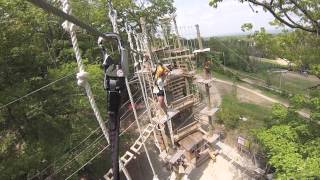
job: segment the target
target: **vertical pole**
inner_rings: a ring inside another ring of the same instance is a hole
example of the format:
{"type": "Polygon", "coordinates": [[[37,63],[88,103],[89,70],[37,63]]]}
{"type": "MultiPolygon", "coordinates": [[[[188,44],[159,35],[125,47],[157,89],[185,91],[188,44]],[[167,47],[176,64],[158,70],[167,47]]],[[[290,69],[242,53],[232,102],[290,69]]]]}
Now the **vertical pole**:
{"type": "Polygon", "coordinates": [[[223,69],[225,73],[226,64],[225,63],[225,56],[223,51],[222,54],[223,52],[223,56],[224,68],[223,69]]]}
{"type": "Polygon", "coordinates": [[[160,24],[162,31],[162,33],[164,37],[164,44],[166,48],[168,45],[168,43],[166,37],[167,37],[166,34],[166,29],[162,23],[161,22],[161,26],[160,24]]]}
{"type": "Polygon", "coordinates": [[[187,77],[185,77],[186,89],[187,96],[188,95],[190,95],[190,85],[187,77]]]}
{"type": "Polygon", "coordinates": [[[170,137],[173,149],[175,147],[174,142],[174,134],[173,133],[172,122],[170,118],[167,122],[168,127],[170,135],[170,137]]]}
{"type": "Polygon", "coordinates": [[[195,25],[197,33],[197,37],[199,45],[199,49],[203,49],[203,45],[201,36],[199,26],[198,24],[195,25]]]}
{"type": "Polygon", "coordinates": [[[206,93],[208,101],[208,109],[211,109],[212,108],[211,103],[210,92],[210,88],[208,83],[205,84],[206,93]]]}
{"type": "Polygon", "coordinates": [[[165,132],[165,128],[164,130],[165,126],[163,124],[159,124],[160,128],[160,130],[164,143],[166,151],[168,152],[169,148],[167,136],[165,132]]]}
{"type": "Polygon", "coordinates": [[[173,21],[176,33],[177,36],[178,46],[180,50],[182,47],[180,39],[180,34],[179,33],[177,24],[176,19],[176,15],[173,15],[173,21]]]}
{"type": "Polygon", "coordinates": [[[282,88],[282,72],[280,72],[280,91],[282,88]]]}
{"type": "Polygon", "coordinates": [[[145,39],[144,38],[145,43],[147,46],[147,55],[149,56],[152,67],[154,67],[154,65],[152,59],[152,54],[150,42],[149,42],[147,34],[148,34],[147,31],[145,18],[143,17],[141,17],[140,20],[142,31],[143,34],[145,39]]]}

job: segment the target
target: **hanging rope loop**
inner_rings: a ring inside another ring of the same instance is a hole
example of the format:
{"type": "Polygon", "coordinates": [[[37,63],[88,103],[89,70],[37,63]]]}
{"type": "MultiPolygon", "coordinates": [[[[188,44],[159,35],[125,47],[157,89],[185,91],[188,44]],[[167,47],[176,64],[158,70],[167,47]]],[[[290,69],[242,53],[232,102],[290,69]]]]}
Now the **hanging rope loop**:
{"type": "Polygon", "coordinates": [[[84,84],[88,82],[87,80],[89,76],[89,73],[84,71],[79,71],[81,72],[78,72],[76,76],[77,78],[77,82],[78,86],[84,87],[86,85],[84,84]]]}
{"type": "MultiPolygon", "coordinates": [[[[77,38],[76,33],[74,29],[74,24],[68,21],[65,21],[62,25],[65,30],[69,33],[71,37],[71,41],[75,54],[78,66],[79,72],[78,74],[77,72],[77,80],[78,78],[77,84],[80,86],[84,87],[89,100],[91,106],[93,110],[97,120],[108,143],[110,142],[109,139],[109,135],[106,128],[105,124],[100,114],[100,112],[95,102],[91,87],[88,81],[87,80],[89,75],[84,69],[84,65],[82,60],[80,48],[79,47],[77,38]]],[[[71,8],[69,3],[68,0],[60,0],[62,4],[63,11],[67,14],[71,15],[71,8]]]]}

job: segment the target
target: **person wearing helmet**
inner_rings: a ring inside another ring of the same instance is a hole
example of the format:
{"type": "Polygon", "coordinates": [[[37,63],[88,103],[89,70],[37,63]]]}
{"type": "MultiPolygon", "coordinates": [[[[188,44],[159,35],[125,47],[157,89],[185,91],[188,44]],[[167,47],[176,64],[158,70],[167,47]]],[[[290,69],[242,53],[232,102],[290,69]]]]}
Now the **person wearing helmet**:
{"type": "Polygon", "coordinates": [[[161,108],[162,108],[166,115],[167,115],[167,108],[164,101],[164,85],[165,85],[164,81],[166,77],[170,71],[167,67],[163,66],[163,64],[159,62],[157,65],[156,69],[154,73],[155,79],[155,88],[154,92],[157,96],[158,101],[161,108]]]}

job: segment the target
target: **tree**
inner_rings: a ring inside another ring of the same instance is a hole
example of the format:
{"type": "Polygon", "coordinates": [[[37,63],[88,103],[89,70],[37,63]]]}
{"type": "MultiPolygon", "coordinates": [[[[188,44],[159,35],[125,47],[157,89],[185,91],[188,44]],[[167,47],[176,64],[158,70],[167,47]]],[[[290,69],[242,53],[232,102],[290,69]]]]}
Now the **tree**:
{"type": "Polygon", "coordinates": [[[267,154],[269,164],[276,168],[276,172],[277,178],[282,179],[282,178],[286,179],[290,178],[297,179],[303,179],[309,177],[316,177],[320,175],[320,169],[319,156],[315,154],[320,152],[318,147],[320,142],[319,133],[315,134],[310,134],[315,130],[310,126],[301,124],[299,125],[276,125],[269,129],[265,130],[257,131],[257,138],[262,145],[267,154]],[[307,132],[307,134],[303,133],[307,132]]]}
{"type": "MultiPolygon", "coordinates": [[[[275,18],[275,24],[280,24],[285,25],[291,28],[299,29],[316,34],[319,34],[320,30],[320,25],[319,18],[320,20],[319,1],[317,0],[261,0],[238,0],[242,3],[248,2],[252,9],[252,5],[257,6],[263,7],[264,10],[270,12],[275,18]]],[[[224,0],[210,0],[209,4],[215,8],[218,6],[218,3],[224,0]]]]}
{"type": "Polygon", "coordinates": [[[241,28],[241,29],[243,32],[250,31],[252,30],[253,26],[251,23],[246,23],[242,25],[241,28]]]}
{"type": "MultiPolygon", "coordinates": [[[[45,167],[81,140],[89,131],[82,130],[98,126],[92,119],[90,107],[86,97],[76,85],[74,78],[76,65],[73,50],[69,40],[61,26],[62,21],[58,18],[48,14],[26,2],[21,0],[10,1],[0,0],[0,52],[0,68],[1,72],[0,101],[1,108],[0,113],[0,141],[1,145],[0,156],[0,179],[26,179],[45,167]],[[12,104],[6,104],[62,77],[66,78],[12,104]]],[[[99,66],[95,70],[100,76],[92,83],[99,105],[105,106],[104,93],[98,93],[97,86],[101,88],[102,71],[99,66]]],[[[86,44],[96,44],[96,40],[85,39],[86,44]]],[[[81,50],[85,55],[89,48],[81,45],[81,50]]],[[[79,44],[83,43],[83,39],[79,37],[79,44]]],[[[96,53],[95,59],[101,53],[96,53]]]]}
{"type": "MultiPolygon", "coordinates": [[[[68,33],[63,30],[61,26],[63,19],[58,18],[51,14],[46,13],[42,10],[23,0],[0,0],[0,107],[0,160],[0,179],[28,179],[47,167],[36,179],[44,179],[54,171],[61,167],[79,147],[75,150],[71,151],[74,146],[79,144],[88,134],[98,126],[90,105],[83,89],[77,86],[75,78],[76,68],[75,57],[68,33]],[[63,77],[63,79],[12,104],[8,103],[56,80],[63,77]],[[53,162],[54,166],[48,166],[53,162]]],[[[77,29],[78,41],[86,69],[90,74],[90,83],[102,116],[106,116],[106,94],[102,84],[103,78],[103,71],[101,67],[101,53],[95,38],[89,35],[82,29],[77,29]]],[[[105,6],[105,1],[71,1],[73,12],[75,16],[103,32],[111,31],[112,27],[106,16],[107,10],[105,6]],[[82,8],[86,6],[86,12],[82,8]]],[[[158,0],[150,1],[151,5],[159,7],[146,11],[144,15],[148,16],[150,22],[156,23],[157,15],[171,12],[172,0],[158,0]]],[[[119,12],[132,10],[132,18],[140,19],[133,13],[137,13],[130,6],[137,6],[128,0],[115,1],[119,12]]],[[[67,165],[56,178],[61,179],[68,175],[70,169],[67,165]]],[[[88,154],[78,156],[77,161],[82,163],[88,160],[88,154]]],[[[61,6],[58,1],[49,1],[57,6],[61,6]]],[[[89,153],[93,153],[95,146],[89,147],[89,153]]],[[[102,132],[98,132],[91,138],[100,136],[102,132]]],[[[91,144],[94,139],[89,144],[80,143],[81,147],[91,144]]],[[[124,26],[120,22],[120,30],[124,26]]],[[[106,165],[106,161],[100,164],[106,165]]]]}

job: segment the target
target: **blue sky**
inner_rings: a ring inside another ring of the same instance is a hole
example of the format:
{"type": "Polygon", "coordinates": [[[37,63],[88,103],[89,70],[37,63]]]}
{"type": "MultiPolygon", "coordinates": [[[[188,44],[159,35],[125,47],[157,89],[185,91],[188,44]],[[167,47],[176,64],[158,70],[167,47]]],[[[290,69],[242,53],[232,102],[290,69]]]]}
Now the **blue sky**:
{"type": "MultiPolygon", "coordinates": [[[[264,27],[270,31],[274,31],[275,27],[270,26],[268,23],[274,19],[272,15],[263,11],[261,7],[254,7],[255,10],[258,10],[258,13],[254,13],[246,2],[243,4],[238,2],[238,0],[225,0],[219,4],[217,10],[209,6],[209,0],[175,0],[174,4],[177,9],[177,20],[178,26],[194,26],[195,24],[199,24],[201,33],[201,35],[205,37],[214,36],[229,35],[242,33],[241,29],[241,25],[245,23],[252,23],[254,27],[254,31],[260,29],[260,27],[264,27]]],[[[182,35],[190,33],[191,30],[188,30],[188,28],[182,28],[182,35]]]]}

